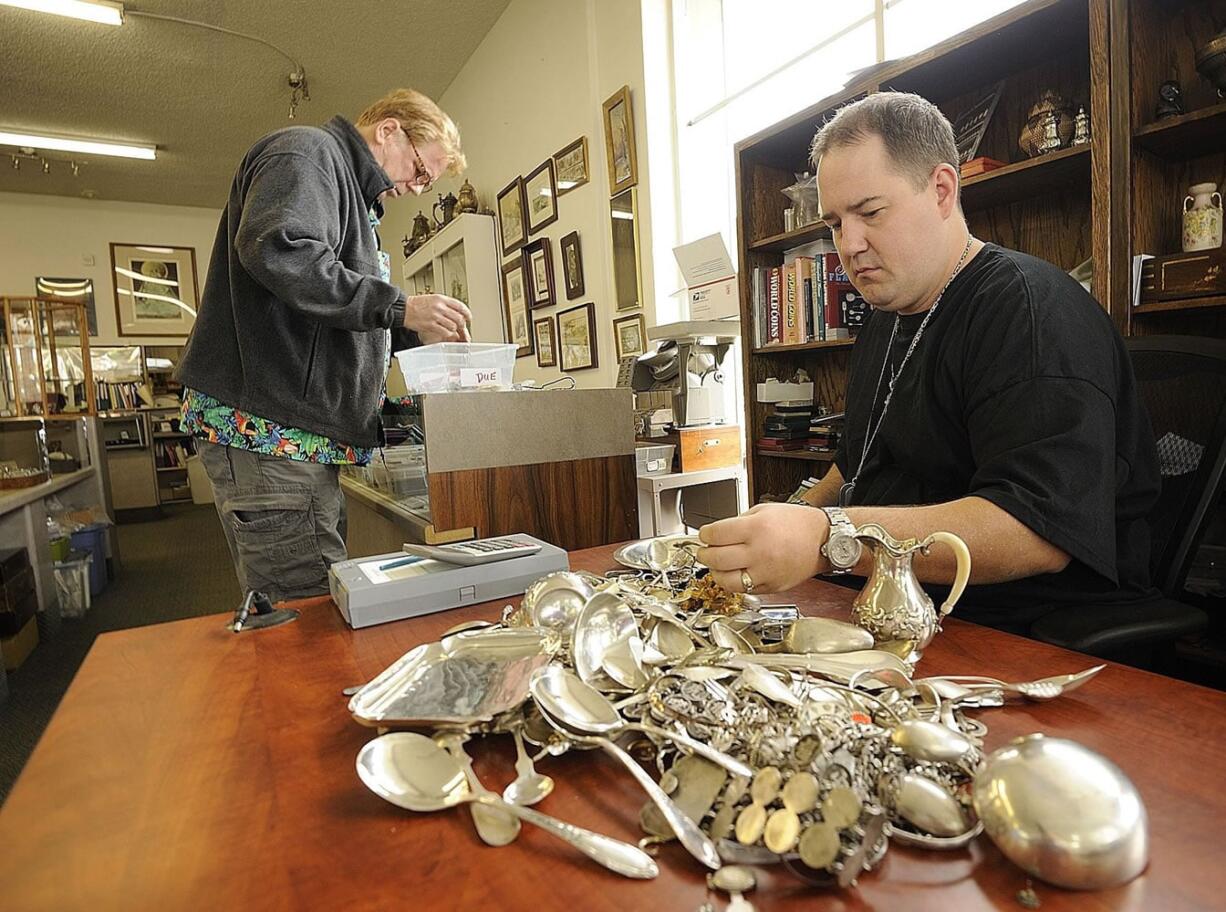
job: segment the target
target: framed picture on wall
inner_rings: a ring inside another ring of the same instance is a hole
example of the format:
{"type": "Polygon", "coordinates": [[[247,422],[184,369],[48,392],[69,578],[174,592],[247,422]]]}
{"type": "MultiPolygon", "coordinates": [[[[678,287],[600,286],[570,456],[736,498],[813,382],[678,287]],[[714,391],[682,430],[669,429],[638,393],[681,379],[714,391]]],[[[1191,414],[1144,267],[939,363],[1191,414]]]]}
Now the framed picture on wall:
{"type": "Polygon", "coordinates": [[[589,182],[588,151],[587,137],[584,136],[553,155],[558,196],[563,195],[589,182]]]}
{"type": "Polygon", "coordinates": [[[557,202],[557,191],[553,159],[549,159],[524,179],[529,234],[534,234],[558,219],[557,202]]]}
{"type": "Polygon", "coordinates": [[[90,336],[98,336],[97,317],[93,283],[92,279],[78,279],[59,277],[37,276],[35,282],[36,296],[44,298],[58,298],[77,303],[85,304],[90,336]]]}
{"type": "Polygon", "coordinates": [[[557,339],[561,371],[576,371],[598,367],[595,310],[592,302],[558,313],[557,318],[558,328],[557,339]]]}
{"type": "Polygon", "coordinates": [[[550,306],[556,303],[554,273],[549,237],[537,239],[523,248],[529,307],[533,309],[550,306]]]}
{"type": "Polygon", "coordinates": [[[117,321],[117,331],[119,336],[187,336],[193,327],[198,306],[198,289],[194,248],[152,245],[110,243],[110,252],[117,321]]]}
{"type": "Polygon", "coordinates": [[[603,103],[605,136],[610,186],[610,196],[614,196],[624,190],[637,184],[637,160],[631,101],[628,86],[624,86],[603,103]]]}
{"type": "Polygon", "coordinates": [[[633,316],[615,319],[613,323],[616,351],[618,360],[629,356],[642,354],[646,348],[646,338],[644,318],[641,313],[633,316]]]}
{"type": "Polygon", "coordinates": [[[508,256],[523,246],[527,239],[527,225],[525,217],[524,183],[521,177],[516,177],[508,186],[498,193],[497,198],[498,219],[502,244],[502,256],[508,256]]]}
{"type": "Polygon", "coordinates": [[[563,267],[564,282],[567,299],[571,300],[581,297],[585,290],[580,246],[578,232],[572,232],[562,238],[560,242],[560,249],[563,267]]]}
{"type": "Polygon", "coordinates": [[[507,342],[517,345],[516,358],[533,354],[533,342],[530,326],[526,283],[524,273],[524,259],[520,256],[502,265],[502,276],[504,311],[507,334],[507,342]]]}
{"type": "Polygon", "coordinates": [[[552,367],[557,365],[557,349],[553,318],[547,317],[534,322],[534,329],[536,349],[536,359],[539,367],[552,367]]]}

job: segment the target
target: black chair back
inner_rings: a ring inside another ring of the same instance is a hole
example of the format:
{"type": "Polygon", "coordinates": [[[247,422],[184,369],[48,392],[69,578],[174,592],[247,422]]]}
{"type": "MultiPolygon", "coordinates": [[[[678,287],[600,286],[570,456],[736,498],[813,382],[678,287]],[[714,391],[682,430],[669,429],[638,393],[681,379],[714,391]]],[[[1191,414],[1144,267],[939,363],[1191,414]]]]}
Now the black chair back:
{"type": "Polygon", "coordinates": [[[1150,515],[1152,540],[1151,557],[1151,581],[1169,598],[1179,598],[1208,517],[1221,498],[1226,467],[1226,340],[1181,336],[1141,336],[1126,339],[1140,397],[1149,414],[1163,472],[1161,498],[1150,515]]]}

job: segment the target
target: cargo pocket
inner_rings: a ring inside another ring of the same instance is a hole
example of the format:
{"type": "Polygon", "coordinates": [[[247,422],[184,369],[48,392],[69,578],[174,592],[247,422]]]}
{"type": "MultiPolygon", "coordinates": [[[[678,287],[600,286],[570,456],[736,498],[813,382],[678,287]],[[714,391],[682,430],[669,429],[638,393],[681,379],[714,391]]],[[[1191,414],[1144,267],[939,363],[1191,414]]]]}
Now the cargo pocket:
{"type": "Polygon", "coordinates": [[[327,571],[317,539],[315,519],[309,487],[296,485],[240,489],[226,502],[225,507],[245,574],[248,587],[268,591],[278,599],[326,593],[328,588],[327,571]]]}

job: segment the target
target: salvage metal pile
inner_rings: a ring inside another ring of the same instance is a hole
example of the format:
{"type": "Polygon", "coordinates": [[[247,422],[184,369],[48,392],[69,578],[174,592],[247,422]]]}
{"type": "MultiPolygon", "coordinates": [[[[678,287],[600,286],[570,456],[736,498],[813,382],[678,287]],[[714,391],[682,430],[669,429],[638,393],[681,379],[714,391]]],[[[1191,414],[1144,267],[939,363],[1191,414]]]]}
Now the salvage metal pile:
{"type": "MultiPolygon", "coordinates": [[[[512,842],[522,819],[545,827],[603,865],[628,877],[653,877],[659,869],[641,847],[675,838],[704,866],[782,864],[810,882],[846,888],[879,863],[892,841],[934,849],[962,847],[986,829],[1004,852],[1030,873],[1066,886],[1093,888],[1126,881],[1143,869],[1147,853],[1144,809],[1127,779],[1107,761],[1071,742],[1031,735],[984,758],[985,726],[967,712],[1013,700],[1047,700],[1079,686],[1103,668],[1018,685],[984,677],[913,677],[914,642],[874,647],[872,634],[852,624],[761,607],[756,600],[726,593],[702,577],[685,542],[653,541],[626,547],[616,555],[629,568],[603,578],[580,572],[552,573],[531,585],[519,607],[494,624],[475,622],[411,651],[353,696],[349,711],[366,726],[429,729],[435,738],[400,731],[378,737],[362,748],[357,765],[362,782],[389,801],[412,810],[434,810],[469,801],[480,836],[491,845],[512,842]],[[524,740],[542,748],[536,759],[594,746],[617,758],[651,799],[639,817],[647,836],[638,848],[546,817],[530,809],[553,789],[524,751],[524,740]],[[473,734],[511,733],[518,751],[517,778],[499,799],[477,781],[461,745],[473,734]],[[654,778],[625,748],[655,764],[654,778]]],[[[714,881],[748,909],[738,892],[752,887],[752,874],[737,869],[714,881]]]]}

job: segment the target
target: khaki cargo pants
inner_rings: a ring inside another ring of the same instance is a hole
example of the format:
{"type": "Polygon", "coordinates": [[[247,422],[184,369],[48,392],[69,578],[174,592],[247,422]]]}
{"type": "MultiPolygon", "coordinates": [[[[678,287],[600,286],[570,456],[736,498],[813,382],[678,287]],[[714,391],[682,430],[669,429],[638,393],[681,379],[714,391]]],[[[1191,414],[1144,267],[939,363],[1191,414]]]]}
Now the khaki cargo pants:
{"type": "Polygon", "coordinates": [[[329,591],[327,569],[332,563],[346,559],[346,514],[338,467],[266,455],[196,439],[197,451],[212,483],[216,504],[241,588],[265,592],[273,602],[325,594],[329,591]]]}

